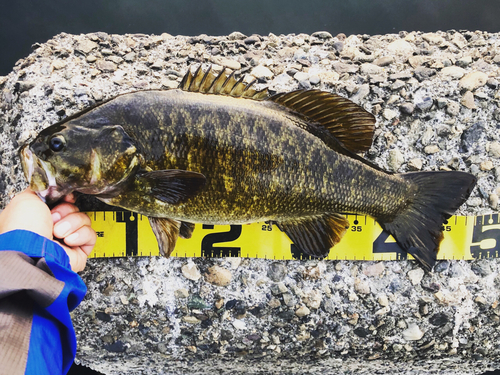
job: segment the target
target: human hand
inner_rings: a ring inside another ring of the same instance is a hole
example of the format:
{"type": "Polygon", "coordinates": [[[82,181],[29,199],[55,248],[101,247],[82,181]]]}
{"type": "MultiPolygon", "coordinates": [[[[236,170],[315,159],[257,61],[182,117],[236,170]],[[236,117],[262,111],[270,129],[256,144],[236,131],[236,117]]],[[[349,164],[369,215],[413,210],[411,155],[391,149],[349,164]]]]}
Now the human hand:
{"type": "Polygon", "coordinates": [[[29,230],[52,240],[56,239],[66,252],[69,257],[72,270],[76,272],[82,271],[86,265],[86,261],[96,242],[96,233],[90,226],[90,219],[85,213],[81,213],[74,204],[75,200],[73,194],[66,196],[63,201],[51,210],[32,190],[28,189],[14,197],[0,214],[0,234],[17,229],[29,230]]]}

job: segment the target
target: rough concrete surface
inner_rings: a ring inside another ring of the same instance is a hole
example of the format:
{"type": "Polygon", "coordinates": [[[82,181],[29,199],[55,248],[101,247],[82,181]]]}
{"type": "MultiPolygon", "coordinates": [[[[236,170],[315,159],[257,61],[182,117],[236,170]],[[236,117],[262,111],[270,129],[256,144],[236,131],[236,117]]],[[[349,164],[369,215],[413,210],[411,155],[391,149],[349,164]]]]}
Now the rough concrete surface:
{"type": "MultiPolygon", "coordinates": [[[[73,316],[79,342],[77,362],[107,374],[207,374],[211,373],[296,374],[404,373],[475,374],[500,367],[500,309],[499,305],[500,265],[496,259],[440,261],[432,273],[425,273],[412,261],[374,262],[334,261],[276,261],[235,258],[229,259],[91,259],[83,276],[90,292],[73,316]]],[[[378,116],[372,149],[364,156],[384,168],[397,172],[421,170],[464,170],[478,176],[478,186],[458,213],[470,215],[498,213],[498,197],[500,193],[500,110],[499,106],[500,34],[449,31],[432,33],[415,32],[385,35],[331,35],[327,32],[293,35],[246,36],[236,32],[228,36],[112,35],[101,33],[82,35],[59,34],[44,44],[35,45],[32,54],[16,63],[11,74],[0,78],[0,206],[4,206],[14,194],[26,186],[17,154],[18,147],[47,126],[102,100],[130,91],[176,87],[190,65],[207,64],[224,65],[256,77],[261,85],[280,92],[300,88],[320,88],[348,97],[378,116]]]]}

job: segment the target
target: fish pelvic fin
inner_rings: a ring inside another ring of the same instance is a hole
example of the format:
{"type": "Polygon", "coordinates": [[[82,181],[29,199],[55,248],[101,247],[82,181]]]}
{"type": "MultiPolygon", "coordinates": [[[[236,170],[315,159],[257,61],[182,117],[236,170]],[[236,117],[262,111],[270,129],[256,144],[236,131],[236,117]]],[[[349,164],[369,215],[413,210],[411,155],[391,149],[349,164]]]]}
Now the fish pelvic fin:
{"type": "Polygon", "coordinates": [[[408,199],[408,204],[400,213],[391,218],[378,217],[377,220],[385,231],[390,233],[401,247],[418,261],[424,269],[430,272],[435,264],[440,243],[443,238],[442,225],[468,198],[476,183],[476,178],[470,174],[458,171],[437,171],[433,172],[417,172],[398,175],[416,185],[416,192],[414,196],[408,199]]]}
{"type": "Polygon", "coordinates": [[[177,240],[179,236],[181,226],[181,222],[173,219],[165,218],[149,217],[149,221],[152,229],[156,237],[161,255],[169,257],[175,247],[177,240]]]}
{"type": "Polygon", "coordinates": [[[235,72],[224,67],[220,72],[216,72],[215,68],[211,66],[205,72],[200,65],[193,74],[190,68],[183,78],[179,86],[179,89],[190,92],[197,92],[207,94],[223,95],[258,100],[262,100],[267,99],[270,95],[267,88],[260,90],[256,90],[252,87],[256,81],[255,78],[246,84],[246,76],[241,76],[238,80],[235,76],[235,72]]]}
{"type": "Polygon", "coordinates": [[[349,227],[349,221],[341,214],[332,213],[319,217],[303,218],[295,220],[283,222],[275,222],[279,229],[286,233],[295,246],[307,254],[316,257],[322,258],[327,256],[331,248],[339,242],[349,227]]]}

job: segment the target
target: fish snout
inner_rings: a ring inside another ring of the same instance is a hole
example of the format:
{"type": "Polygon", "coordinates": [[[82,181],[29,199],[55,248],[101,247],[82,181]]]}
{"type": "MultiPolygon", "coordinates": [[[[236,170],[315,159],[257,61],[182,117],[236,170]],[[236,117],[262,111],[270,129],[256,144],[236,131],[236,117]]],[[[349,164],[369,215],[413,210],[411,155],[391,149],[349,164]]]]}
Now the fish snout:
{"type": "Polygon", "coordinates": [[[62,197],[62,193],[60,192],[56,182],[54,170],[50,164],[39,159],[33,152],[27,144],[21,148],[20,152],[22,168],[30,188],[32,190],[45,202],[48,203],[54,202],[62,197]]]}

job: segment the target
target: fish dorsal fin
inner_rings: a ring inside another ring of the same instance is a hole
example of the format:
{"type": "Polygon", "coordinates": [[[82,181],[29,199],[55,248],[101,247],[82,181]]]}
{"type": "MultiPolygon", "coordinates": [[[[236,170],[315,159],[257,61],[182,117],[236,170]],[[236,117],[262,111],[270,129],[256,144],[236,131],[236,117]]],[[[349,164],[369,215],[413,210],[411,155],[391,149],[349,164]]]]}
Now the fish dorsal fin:
{"type": "Polygon", "coordinates": [[[256,90],[252,87],[257,80],[254,80],[249,83],[244,82],[245,75],[238,79],[235,78],[235,72],[230,70],[225,67],[218,73],[210,66],[206,72],[202,71],[201,64],[194,73],[189,69],[180,84],[179,89],[190,92],[197,92],[207,94],[225,95],[228,96],[246,98],[256,100],[263,100],[269,98],[269,94],[267,88],[260,90],[256,90]]]}
{"type": "Polygon", "coordinates": [[[299,90],[286,93],[275,94],[267,99],[290,109],[325,128],[348,150],[355,153],[367,151],[371,146],[376,122],[375,117],[358,105],[347,99],[335,94],[323,91],[312,89],[314,90],[299,90]]]}

